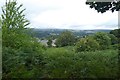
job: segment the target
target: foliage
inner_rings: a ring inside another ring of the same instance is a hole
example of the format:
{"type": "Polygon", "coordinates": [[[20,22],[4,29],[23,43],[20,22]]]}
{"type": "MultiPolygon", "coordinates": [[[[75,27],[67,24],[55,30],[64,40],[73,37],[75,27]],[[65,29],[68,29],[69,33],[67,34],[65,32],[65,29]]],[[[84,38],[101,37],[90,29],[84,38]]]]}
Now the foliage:
{"type": "Polygon", "coordinates": [[[117,54],[118,56],[117,50],[110,50],[90,52],[82,52],[76,53],[73,51],[69,49],[65,49],[64,47],[62,48],[50,48],[45,52],[44,56],[44,60],[46,64],[45,63],[44,72],[44,77],[47,78],[106,78],[104,77],[109,78],[113,78],[119,76],[117,75],[118,69],[118,65],[117,60],[118,62],[118,58],[117,54]]]}
{"type": "Polygon", "coordinates": [[[99,49],[99,45],[96,40],[95,40],[91,37],[87,37],[85,38],[81,38],[80,41],[79,41],[76,43],[76,47],[75,48],[76,52],[87,51],[94,51],[99,49]]]}
{"type": "Polygon", "coordinates": [[[18,41],[14,39],[20,38],[18,39],[23,38],[24,40],[23,36],[22,32],[23,33],[25,29],[24,29],[29,23],[30,22],[26,19],[24,14],[23,13],[25,9],[22,10],[21,8],[22,6],[23,5],[17,6],[17,2],[15,1],[9,2],[11,1],[7,2],[6,3],[4,7],[2,7],[2,13],[4,13],[0,16],[2,16],[2,29],[3,37],[2,35],[3,41],[3,46],[13,46],[13,44],[15,48],[16,47],[15,44],[17,45],[17,44],[13,42],[18,41]]]}
{"type": "Polygon", "coordinates": [[[8,1],[10,2],[6,2],[6,4],[2,9],[3,14],[2,15],[2,41],[2,56],[3,60],[2,62],[3,74],[3,78],[25,78],[36,77],[40,77],[39,75],[43,72],[40,72],[43,65],[42,61],[43,57],[42,54],[44,50],[43,46],[38,42],[37,41],[37,40],[33,38],[25,32],[29,29],[25,28],[29,23],[27,19],[25,19],[25,15],[23,13],[25,9],[21,10],[22,5],[18,6],[16,1],[8,1]]]}
{"type": "Polygon", "coordinates": [[[72,32],[68,31],[63,31],[65,32],[62,32],[59,36],[56,41],[56,45],[59,47],[68,46],[73,45],[75,41],[75,38],[72,32]]]}
{"type": "MultiPolygon", "coordinates": [[[[28,53],[20,49],[18,50],[14,49],[9,47],[8,49],[8,47],[4,47],[3,50],[3,60],[2,58],[3,65],[2,63],[3,70],[2,68],[3,74],[3,78],[30,78],[30,77],[32,78],[36,76],[37,77],[41,77],[37,75],[41,74],[40,72],[43,65],[42,64],[42,60],[43,58],[41,52],[43,52],[39,50],[39,52],[33,51],[32,51],[28,53]],[[34,69],[38,68],[37,69],[37,70],[34,69]]],[[[32,45],[30,45],[33,47],[36,47],[32,45]]]]}
{"type": "Polygon", "coordinates": [[[93,37],[99,44],[100,45],[100,49],[103,50],[108,49],[110,47],[111,43],[111,39],[110,38],[107,34],[108,33],[99,32],[95,34],[94,33],[93,37]]]}
{"type": "Polygon", "coordinates": [[[50,47],[52,46],[52,40],[50,38],[47,43],[49,48],[50,47]]]}
{"type": "Polygon", "coordinates": [[[1,18],[0,20],[0,79],[2,79],[2,36],[1,23],[1,18]]]}
{"type": "Polygon", "coordinates": [[[1,16],[0,19],[0,31],[1,29],[2,23],[1,16]]]}
{"type": "Polygon", "coordinates": [[[115,35],[117,38],[120,38],[120,33],[119,35],[120,29],[113,29],[115,30],[111,30],[110,33],[111,34],[115,35]]]}
{"type": "Polygon", "coordinates": [[[7,1],[4,7],[2,7],[2,12],[3,12],[2,16],[2,20],[3,24],[2,23],[3,29],[3,30],[8,29],[12,29],[10,28],[15,29],[17,28],[18,31],[18,29],[22,29],[25,28],[28,24],[29,26],[29,21],[26,19],[24,14],[22,13],[26,10],[25,9],[21,9],[21,8],[23,5],[22,4],[18,6],[17,7],[17,2],[15,1],[10,2],[12,1],[9,1],[8,3],[7,1]]]}
{"type": "Polygon", "coordinates": [[[111,45],[117,44],[118,43],[118,39],[115,35],[111,34],[108,34],[109,38],[110,36],[111,41],[111,45]]]}
{"type": "MultiPolygon", "coordinates": [[[[53,40],[57,38],[63,31],[66,31],[66,29],[42,29],[31,28],[31,31],[27,34],[31,34],[32,32],[32,36],[35,37],[44,39],[44,38],[48,40],[50,38],[53,40]],[[33,33],[34,33],[34,34],[33,35],[33,33]]],[[[92,29],[92,33],[87,33],[90,32],[91,32],[91,30],[79,30],[75,31],[77,30],[72,30],[73,33],[75,37],[80,37],[93,34],[93,33],[98,32],[109,32],[112,30],[93,30],[92,29]]],[[[67,29],[68,31],[72,31],[68,29],[67,29]]]]}
{"type": "Polygon", "coordinates": [[[117,72],[118,74],[118,56],[117,49],[113,50],[114,49],[99,51],[95,49],[99,48],[99,44],[106,49],[109,44],[110,39],[107,34],[103,33],[98,33],[91,37],[82,38],[76,45],[80,51],[86,51],[84,52],[79,52],[75,53],[74,46],[70,46],[74,44],[74,36],[71,32],[67,31],[66,31],[62,33],[61,34],[57,40],[58,46],[62,47],[60,48],[46,48],[34,38],[27,34],[28,29],[24,28],[30,23],[25,18],[24,14],[21,14],[25,11],[20,9],[23,6],[21,5],[17,7],[17,5],[16,1],[11,1],[13,2],[8,1],[10,2],[6,2],[6,4],[2,9],[3,13],[1,23],[2,21],[2,27],[3,35],[2,35],[3,39],[2,44],[3,44],[2,49],[2,68],[3,72],[2,75],[3,79],[16,78],[67,78],[98,78],[109,77],[111,78],[118,77],[117,72]],[[81,44],[84,48],[79,48],[80,46],[81,44]]]}
{"type": "Polygon", "coordinates": [[[105,2],[107,1],[103,1],[93,0],[87,0],[86,4],[91,6],[89,7],[91,8],[95,8],[95,10],[97,10],[99,12],[103,13],[109,10],[113,11],[111,12],[118,11],[120,10],[120,1],[113,0],[109,1],[105,2]]]}
{"type": "Polygon", "coordinates": [[[118,44],[114,44],[109,47],[112,49],[116,49],[114,50],[120,49],[119,47],[120,45],[118,44]]]}
{"type": "Polygon", "coordinates": [[[65,78],[71,75],[70,74],[71,67],[74,63],[74,60],[73,62],[72,58],[74,54],[74,52],[67,50],[63,48],[51,48],[47,50],[44,55],[44,60],[46,64],[45,65],[45,70],[44,68],[45,72],[44,74],[46,74],[45,77],[52,78],[65,78]]]}

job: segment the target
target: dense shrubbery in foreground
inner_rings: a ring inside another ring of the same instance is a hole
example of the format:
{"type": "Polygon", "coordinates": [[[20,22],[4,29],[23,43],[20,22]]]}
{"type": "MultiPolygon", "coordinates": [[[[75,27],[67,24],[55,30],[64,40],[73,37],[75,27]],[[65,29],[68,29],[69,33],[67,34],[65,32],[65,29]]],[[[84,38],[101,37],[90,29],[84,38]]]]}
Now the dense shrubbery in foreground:
{"type": "Polygon", "coordinates": [[[118,55],[117,48],[116,50],[117,45],[111,46],[111,50],[110,48],[108,51],[106,46],[110,46],[109,42],[109,38],[106,34],[104,38],[101,34],[103,33],[97,34],[92,38],[93,37],[81,39],[78,43],[77,49],[73,47],[75,46],[68,46],[70,45],[74,45],[73,35],[71,33],[67,32],[68,38],[67,36],[63,34],[58,42],[58,44],[60,40],[60,44],[59,48],[46,48],[43,46],[35,39],[25,33],[26,31],[25,27],[29,24],[22,13],[25,10],[23,10],[19,12],[19,8],[20,9],[22,5],[18,7],[16,7],[17,2],[13,1],[14,2],[9,2],[1,9],[3,9],[2,22],[2,33],[3,31],[2,40],[2,66],[3,72],[2,77],[5,78],[102,78],[100,77],[109,78],[113,78],[118,76],[118,55]],[[102,45],[101,50],[103,46],[105,50],[103,50],[99,51],[95,49],[101,47],[98,45],[102,45]],[[79,51],[75,52],[76,49],[79,51]],[[61,41],[63,42],[61,45],[61,41]],[[78,47],[82,46],[82,48],[78,47]],[[98,40],[99,44],[97,42],[98,40]],[[61,40],[64,39],[63,41],[61,40]],[[103,38],[103,43],[102,41],[103,38]],[[68,41],[69,43],[66,42],[68,41]],[[115,49],[112,48],[114,47],[115,49]]]}
{"type": "Polygon", "coordinates": [[[70,51],[70,50],[66,48],[67,49],[63,48],[51,48],[47,50],[44,55],[44,59],[46,64],[45,65],[45,69],[44,67],[45,73],[45,77],[54,78],[71,78],[69,77],[74,78],[74,77],[81,78],[99,78],[103,77],[110,78],[110,77],[112,78],[117,77],[118,67],[118,54],[116,50],[108,50],[92,52],[84,52],[74,53],[74,51],[70,51]]]}
{"type": "Polygon", "coordinates": [[[107,50],[91,52],[82,52],[76,53],[68,48],[64,47],[66,48],[50,48],[46,50],[42,56],[36,53],[25,53],[21,51],[14,51],[16,50],[5,48],[8,50],[4,50],[8,52],[4,52],[3,59],[3,77],[6,78],[99,78],[103,77],[112,78],[117,77],[118,73],[118,55],[117,50],[107,50]]]}

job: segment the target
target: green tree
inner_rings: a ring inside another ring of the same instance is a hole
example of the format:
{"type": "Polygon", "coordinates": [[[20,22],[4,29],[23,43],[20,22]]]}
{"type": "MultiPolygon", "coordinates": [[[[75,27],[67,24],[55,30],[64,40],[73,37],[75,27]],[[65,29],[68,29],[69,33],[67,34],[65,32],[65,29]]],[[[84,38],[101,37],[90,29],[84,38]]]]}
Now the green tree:
{"type": "Polygon", "coordinates": [[[100,47],[100,49],[104,50],[105,49],[109,48],[111,44],[111,40],[107,33],[101,32],[97,32],[94,36],[93,34],[94,39],[99,43],[100,47]]]}
{"type": "Polygon", "coordinates": [[[111,34],[115,35],[117,38],[120,38],[120,29],[113,29],[115,30],[111,30],[110,33],[111,34]]]}
{"type": "Polygon", "coordinates": [[[111,44],[113,45],[118,43],[118,40],[116,36],[112,34],[108,34],[108,36],[109,36],[111,40],[111,44]]]}
{"type": "Polygon", "coordinates": [[[25,16],[23,12],[25,11],[25,9],[21,9],[21,8],[23,5],[22,4],[19,6],[17,6],[17,2],[13,0],[13,1],[8,0],[10,1],[5,3],[7,4],[6,5],[2,7],[2,13],[3,11],[2,18],[3,26],[2,24],[3,28],[2,26],[3,30],[8,29],[16,29],[16,27],[18,31],[18,29],[22,29],[25,28],[28,24],[29,26],[29,22],[25,17],[25,16]]]}
{"type": "Polygon", "coordinates": [[[68,31],[63,31],[65,32],[62,32],[59,36],[56,41],[56,45],[60,47],[66,46],[70,45],[68,46],[74,45],[75,39],[75,37],[72,32],[68,31]]]}
{"type": "Polygon", "coordinates": [[[0,19],[0,31],[1,29],[2,23],[1,16],[0,19]]]}
{"type": "Polygon", "coordinates": [[[120,49],[120,29],[113,29],[115,30],[111,30],[110,33],[111,34],[113,34],[117,39],[117,43],[119,44],[113,45],[116,47],[117,45],[117,49],[120,49]]]}
{"type": "Polygon", "coordinates": [[[99,49],[99,43],[97,43],[97,41],[91,37],[85,37],[87,38],[82,38],[76,43],[75,50],[76,52],[87,51],[94,51],[99,49]]]}
{"type": "Polygon", "coordinates": [[[25,9],[22,10],[22,5],[18,6],[16,1],[8,1],[10,2],[6,2],[6,4],[2,7],[2,11],[3,13],[1,17],[2,19],[2,52],[2,62],[3,62],[2,66],[2,70],[3,74],[2,73],[3,78],[24,78],[29,77],[27,78],[33,77],[40,76],[41,73],[37,74],[37,73],[41,71],[42,61],[42,54],[44,50],[42,47],[42,46],[37,40],[33,38],[25,32],[29,29],[25,28],[28,24],[29,26],[29,21],[26,19],[24,14],[23,13],[25,9]]]}
{"type": "Polygon", "coordinates": [[[0,79],[2,79],[2,72],[1,74],[2,70],[2,32],[1,28],[2,24],[1,21],[1,17],[0,19],[0,68],[1,66],[0,71],[0,79]]]}
{"type": "Polygon", "coordinates": [[[99,12],[103,13],[109,10],[113,11],[111,12],[118,11],[120,10],[120,1],[118,0],[114,0],[108,1],[110,0],[106,1],[108,0],[104,1],[104,0],[103,1],[99,0],[87,0],[86,3],[88,5],[90,5],[90,8],[93,8],[99,12]]]}
{"type": "Polygon", "coordinates": [[[3,46],[10,46],[14,47],[12,46],[16,47],[17,44],[19,47],[20,43],[19,45],[17,41],[19,38],[19,40],[21,39],[22,41],[23,37],[25,37],[24,31],[26,26],[29,25],[29,21],[25,18],[25,16],[23,12],[25,11],[25,9],[21,9],[22,5],[18,6],[17,7],[17,2],[15,1],[8,1],[10,2],[6,2],[5,6],[2,7],[2,12],[3,14],[1,15],[2,19],[2,31],[3,35],[2,36],[3,40],[2,44],[3,42],[3,46]]]}
{"type": "Polygon", "coordinates": [[[49,48],[50,47],[52,46],[52,39],[49,39],[47,43],[49,48]]]}

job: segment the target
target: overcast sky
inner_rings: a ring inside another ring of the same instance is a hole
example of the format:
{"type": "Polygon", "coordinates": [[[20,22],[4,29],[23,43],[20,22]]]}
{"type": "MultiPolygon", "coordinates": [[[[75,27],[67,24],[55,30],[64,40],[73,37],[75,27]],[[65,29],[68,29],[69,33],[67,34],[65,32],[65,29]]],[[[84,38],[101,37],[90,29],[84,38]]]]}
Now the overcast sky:
{"type": "MultiPolygon", "coordinates": [[[[107,11],[106,13],[100,14],[102,13],[97,13],[97,11],[93,9],[89,8],[89,6],[85,4],[85,1],[87,0],[17,0],[18,4],[23,4],[23,7],[26,8],[25,14],[27,19],[32,23],[29,26],[29,27],[34,28],[51,28],[68,29],[114,29],[118,28],[118,12],[111,13],[113,12],[107,11]]],[[[6,0],[0,0],[0,8],[3,5],[6,0]]]]}

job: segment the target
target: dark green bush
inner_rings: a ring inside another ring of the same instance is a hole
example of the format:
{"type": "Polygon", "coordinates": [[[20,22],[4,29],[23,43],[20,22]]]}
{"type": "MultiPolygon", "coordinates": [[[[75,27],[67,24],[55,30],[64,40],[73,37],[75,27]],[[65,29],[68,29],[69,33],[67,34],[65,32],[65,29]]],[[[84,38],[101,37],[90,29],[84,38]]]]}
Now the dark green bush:
{"type": "Polygon", "coordinates": [[[110,36],[111,41],[111,45],[118,44],[118,39],[115,35],[111,34],[108,34],[109,38],[110,36]]]}
{"type": "Polygon", "coordinates": [[[48,43],[47,41],[48,47],[52,47],[52,39],[48,39],[48,43]]]}
{"type": "Polygon", "coordinates": [[[74,45],[75,41],[75,37],[72,32],[68,31],[65,31],[61,33],[58,37],[55,44],[56,44],[57,47],[61,47],[74,45]]]}
{"type": "Polygon", "coordinates": [[[39,51],[37,50],[33,51],[35,50],[29,50],[31,51],[27,52],[26,51],[21,49],[17,50],[10,47],[3,47],[2,54],[3,52],[2,57],[3,58],[2,61],[3,65],[2,63],[3,73],[3,78],[29,78],[40,77],[40,76],[42,72],[40,72],[42,67],[43,67],[43,61],[42,63],[43,59],[43,55],[42,52],[43,54],[43,49],[39,47],[39,51]]]}
{"type": "Polygon", "coordinates": [[[85,38],[81,38],[80,41],[77,42],[75,48],[76,52],[87,51],[94,51],[99,49],[99,45],[96,40],[95,40],[91,37],[87,37],[85,38]]]}
{"type": "Polygon", "coordinates": [[[115,45],[111,45],[111,49],[119,49],[119,44],[113,44],[115,45]]]}
{"type": "Polygon", "coordinates": [[[75,53],[71,51],[67,50],[63,48],[51,48],[47,50],[44,55],[44,60],[46,64],[45,65],[45,70],[44,68],[45,72],[45,77],[52,78],[66,78],[70,77],[71,73],[72,67],[74,64],[74,62],[73,57],[75,53]]]}
{"type": "Polygon", "coordinates": [[[111,40],[107,33],[99,32],[97,32],[97,33],[93,35],[93,38],[99,43],[101,51],[102,50],[104,50],[109,48],[111,44],[111,40]]]}
{"type": "Polygon", "coordinates": [[[81,52],[75,53],[70,50],[62,48],[51,48],[47,50],[44,55],[45,67],[43,68],[44,70],[44,78],[113,78],[119,76],[117,75],[118,71],[118,65],[117,60],[118,62],[118,56],[117,56],[118,54],[116,50],[107,50],[91,52],[81,52]]]}

